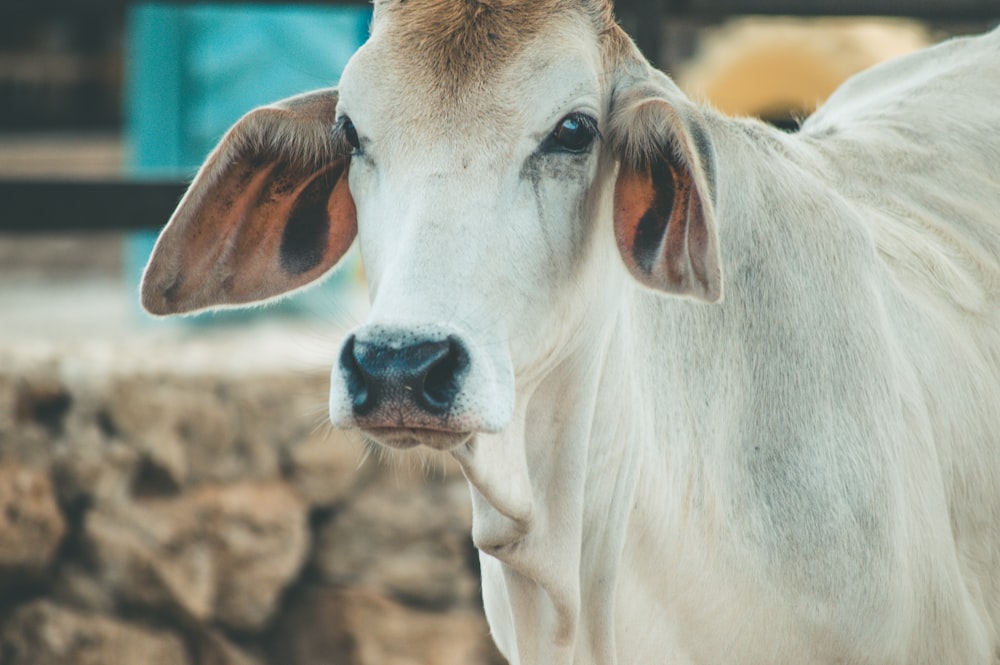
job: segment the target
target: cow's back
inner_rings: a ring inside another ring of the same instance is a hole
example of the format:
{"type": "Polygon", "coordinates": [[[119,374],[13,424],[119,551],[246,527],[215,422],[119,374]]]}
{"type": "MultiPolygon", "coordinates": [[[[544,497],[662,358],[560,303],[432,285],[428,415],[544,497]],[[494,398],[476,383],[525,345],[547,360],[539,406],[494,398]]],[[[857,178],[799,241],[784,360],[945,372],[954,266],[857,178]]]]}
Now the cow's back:
{"type": "Polygon", "coordinates": [[[884,304],[884,326],[892,348],[905,429],[900,442],[901,464],[910,466],[905,491],[916,500],[935,493],[939,482],[946,498],[957,561],[974,611],[995,635],[1000,623],[1000,426],[1000,167],[1000,29],[980,37],[957,39],[869,70],[848,82],[801,130],[822,156],[823,168],[868,230],[885,270],[878,278],[884,304]],[[928,443],[938,459],[918,454],[928,443]]]}
{"type": "Polygon", "coordinates": [[[997,127],[1000,119],[1000,29],[979,37],[955,39],[926,50],[884,63],[849,80],[802,128],[802,137],[815,143],[830,164],[836,184],[845,196],[862,207],[862,213],[869,221],[877,247],[891,268],[900,272],[902,285],[956,304],[959,308],[988,317],[995,312],[1000,292],[1000,137],[997,127]]]}

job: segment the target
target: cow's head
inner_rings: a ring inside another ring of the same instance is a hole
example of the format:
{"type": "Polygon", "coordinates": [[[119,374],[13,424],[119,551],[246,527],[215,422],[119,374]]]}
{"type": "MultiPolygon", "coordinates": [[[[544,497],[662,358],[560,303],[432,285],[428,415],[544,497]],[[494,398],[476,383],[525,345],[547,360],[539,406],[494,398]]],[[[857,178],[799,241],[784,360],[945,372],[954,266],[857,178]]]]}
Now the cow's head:
{"type": "Polygon", "coordinates": [[[447,451],[461,446],[477,433],[502,431],[511,419],[516,392],[527,388],[586,338],[595,323],[610,316],[624,286],[622,263],[642,285],[711,302],[722,296],[712,200],[712,148],[695,109],[667,78],[651,70],[613,21],[608,5],[598,0],[378,0],[370,39],[350,61],[338,89],[311,93],[251,112],[228,133],[203,167],[156,246],[141,288],[145,308],[161,315],[257,302],[286,294],[329,273],[357,235],[373,301],[369,320],[346,338],[333,374],[330,410],[334,425],[361,430],[371,439],[396,448],[422,444],[447,451]]]}

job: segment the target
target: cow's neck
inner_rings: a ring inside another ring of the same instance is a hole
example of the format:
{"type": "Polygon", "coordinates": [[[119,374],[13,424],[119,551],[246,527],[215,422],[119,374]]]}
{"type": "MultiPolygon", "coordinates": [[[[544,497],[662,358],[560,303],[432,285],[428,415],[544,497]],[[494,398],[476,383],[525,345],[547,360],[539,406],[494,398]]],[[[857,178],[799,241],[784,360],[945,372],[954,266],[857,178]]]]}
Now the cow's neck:
{"type": "MultiPolygon", "coordinates": [[[[677,558],[702,553],[697,538],[712,539],[713,521],[704,517],[717,502],[713,492],[718,480],[705,472],[710,457],[727,454],[722,446],[732,422],[724,415],[739,406],[725,371],[740,352],[732,319],[743,315],[726,305],[710,305],[654,294],[635,285],[622,271],[593,292],[593,316],[583,340],[534,386],[520,392],[513,424],[501,435],[481,437],[459,456],[473,489],[473,539],[482,552],[484,599],[493,634],[513,664],[621,664],[660,658],[669,638],[663,632],[676,618],[665,615],[675,576],[662,573],[673,566],[686,566],[689,573],[699,570],[699,562],[677,558]],[[664,628],[651,634],[637,634],[629,628],[656,625],[664,628]]],[[[744,179],[740,186],[766,189],[744,179]]],[[[605,267],[618,258],[610,255],[602,258],[605,267]]],[[[744,239],[725,239],[738,246],[744,239]]]]}
{"type": "MultiPolygon", "coordinates": [[[[652,430],[652,395],[659,391],[639,375],[651,363],[655,345],[647,336],[651,330],[634,311],[646,297],[624,278],[607,310],[596,306],[595,311],[616,312],[592,329],[587,343],[577,346],[564,360],[518,400],[514,424],[503,435],[482,437],[460,457],[473,489],[473,539],[482,552],[485,604],[494,636],[514,664],[615,663],[615,605],[612,601],[628,570],[621,562],[629,538],[647,539],[648,534],[636,534],[632,510],[644,468],[655,462],[651,453],[642,447],[656,435],[652,430]],[[622,297],[621,292],[636,293],[636,300],[622,297]]],[[[662,450],[655,464],[663,465],[662,450]]],[[[638,522],[657,519],[649,514],[638,522]]]]}

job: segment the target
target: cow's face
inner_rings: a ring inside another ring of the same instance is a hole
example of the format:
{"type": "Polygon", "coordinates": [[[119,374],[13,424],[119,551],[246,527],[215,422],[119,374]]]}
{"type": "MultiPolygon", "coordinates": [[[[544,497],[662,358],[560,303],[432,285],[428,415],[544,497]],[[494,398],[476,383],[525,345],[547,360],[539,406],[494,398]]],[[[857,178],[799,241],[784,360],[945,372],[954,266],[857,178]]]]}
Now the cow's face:
{"type": "Polygon", "coordinates": [[[370,318],[347,337],[333,371],[330,410],[334,425],[359,430],[374,441],[399,448],[423,444],[443,451],[460,447],[477,433],[502,431],[511,419],[516,397],[592,335],[592,327],[607,319],[622,288],[616,245],[631,273],[647,286],[711,300],[720,297],[711,204],[702,167],[712,151],[689,120],[684,100],[668,80],[653,77],[599,0],[512,0],[494,3],[441,0],[377,2],[372,37],[347,66],[339,90],[318,91],[252,112],[235,126],[208,160],[159,241],[144,278],[143,301],[149,311],[165,314],[258,301],[295,289],[328,272],[357,234],[373,301],[370,318]]]}
{"type": "Polygon", "coordinates": [[[438,60],[460,55],[415,48],[422,38],[403,4],[380,16],[371,39],[352,60],[341,81],[337,125],[353,145],[349,185],[357,209],[358,239],[372,298],[371,317],[348,337],[332,376],[331,415],[335,426],[360,427],[371,439],[402,448],[420,443],[447,449],[464,443],[474,432],[497,432],[508,424],[514,403],[515,383],[542,369],[579,330],[588,299],[600,300],[601,284],[585,266],[613,244],[609,228],[602,246],[594,247],[596,210],[609,210],[612,161],[600,143],[608,102],[601,52],[591,23],[576,12],[552,16],[530,36],[485,35],[476,48],[488,49],[493,40],[510,39],[515,42],[480,55],[457,75],[438,60]]]}

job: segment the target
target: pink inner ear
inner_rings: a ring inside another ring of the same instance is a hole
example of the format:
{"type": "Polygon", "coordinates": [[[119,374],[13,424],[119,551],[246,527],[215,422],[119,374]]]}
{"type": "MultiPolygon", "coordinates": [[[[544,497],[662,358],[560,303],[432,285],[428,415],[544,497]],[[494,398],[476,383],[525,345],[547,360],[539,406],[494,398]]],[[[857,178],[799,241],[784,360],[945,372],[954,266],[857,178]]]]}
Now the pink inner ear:
{"type": "Polygon", "coordinates": [[[655,204],[656,192],[649,170],[639,170],[622,165],[616,182],[614,198],[614,224],[616,240],[621,254],[629,270],[634,274],[641,270],[633,253],[637,233],[641,219],[655,204]]]}
{"type": "Polygon", "coordinates": [[[645,168],[621,167],[615,189],[614,210],[615,233],[620,253],[630,273],[640,282],[652,288],[669,293],[693,296],[713,303],[721,297],[721,278],[719,274],[717,250],[699,192],[690,171],[661,160],[645,168]]]}
{"type": "Polygon", "coordinates": [[[356,233],[356,212],[347,182],[348,160],[344,157],[315,170],[298,168],[279,162],[271,164],[257,172],[242,190],[234,184],[217,193],[221,196],[218,236],[225,249],[213,269],[221,290],[219,297],[226,303],[238,304],[256,301],[301,287],[326,273],[348,249],[356,233]],[[222,208],[227,199],[234,201],[232,209],[227,215],[222,208]]]}
{"type": "Polygon", "coordinates": [[[349,188],[349,174],[350,162],[346,160],[328,200],[326,208],[328,217],[331,221],[328,231],[328,242],[320,264],[315,270],[320,271],[309,278],[311,280],[328,271],[349,249],[357,233],[357,213],[355,203],[349,188]]]}
{"type": "Polygon", "coordinates": [[[144,305],[155,314],[176,313],[223,305],[239,305],[263,300],[304,286],[329,271],[349,248],[356,233],[356,213],[347,178],[349,158],[343,157],[318,168],[303,168],[281,161],[257,163],[242,160],[229,166],[218,177],[195,182],[188,197],[183,201],[160,240],[144,281],[144,305]]]}

